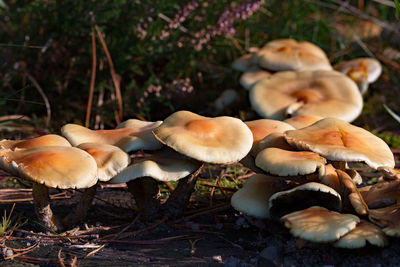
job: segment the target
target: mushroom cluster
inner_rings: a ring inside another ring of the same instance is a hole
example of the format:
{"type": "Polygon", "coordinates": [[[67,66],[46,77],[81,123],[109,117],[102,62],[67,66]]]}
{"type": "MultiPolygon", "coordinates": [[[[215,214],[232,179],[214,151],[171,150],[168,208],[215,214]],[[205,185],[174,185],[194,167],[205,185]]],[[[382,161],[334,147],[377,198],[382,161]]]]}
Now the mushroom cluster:
{"type": "Polygon", "coordinates": [[[333,68],[330,63],[327,56],[321,48],[307,41],[298,42],[292,39],[281,39],[268,42],[264,47],[241,57],[233,62],[232,67],[239,71],[244,72],[240,78],[240,84],[249,91],[250,100],[252,108],[263,118],[282,120],[289,117],[302,116],[333,117],[352,122],[361,112],[363,104],[362,94],[365,94],[369,84],[377,80],[381,73],[382,67],[377,59],[369,58],[360,58],[353,60],[339,63],[333,68]]]}
{"type": "Polygon", "coordinates": [[[368,131],[336,118],[324,118],[308,126],[297,129],[271,132],[255,145],[246,161],[241,161],[257,172],[231,197],[231,204],[237,210],[255,218],[281,220],[294,236],[313,242],[333,243],[335,247],[348,248],[361,248],[368,242],[373,245],[382,246],[387,244],[387,236],[400,236],[400,184],[393,154],[385,142],[368,131]],[[363,163],[382,173],[384,181],[375,185],[361,187],[362,177],[351,167],[354,162],[363,163]]]}

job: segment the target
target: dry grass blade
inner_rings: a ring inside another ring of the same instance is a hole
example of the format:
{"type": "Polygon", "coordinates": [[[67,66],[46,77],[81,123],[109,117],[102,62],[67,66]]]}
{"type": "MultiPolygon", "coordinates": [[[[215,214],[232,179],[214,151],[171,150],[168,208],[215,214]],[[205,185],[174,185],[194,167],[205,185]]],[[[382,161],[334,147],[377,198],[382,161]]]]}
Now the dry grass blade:
{"type": "Polygon", "coordinates": [[[62,249],[60,248],[57,255],[58,261],[61,267],[66,267],[66,266],[62,257],[61,256],[62,249]]]}
{"type": "MultiPolygon", "coordinates": [[[[37,243],[30,247],[29,246],[29,250],[23,251],[10,256],[4,258],[5,260],[9,260],[14,258],[19,257],[32,251],[37,247],[38,247],[38,246],[40,242],[37,242],[37,243]]],[[[12,247],[11,250],[13,250],[12,247]]]]}
{"type": "Polygon", "coordinates": [[[90,85],[88,101],[86,113],[85,127],[89,127],[91,111],[93,99],[94,88],[95,84],[96,72],[96,63],[97,59],[96,54],[96,49],[95,34],[93,28],[91,32],[92,46],[92,68],[90,85]]]}
{"type": "Polygon", "coordinates": [[[119,121],[117,121],[117,125],[118,124],[122,121],[123,111],[122,97],[120,87],[120,78],[116,72],[113,64],[111,56],[109,52],[105,41],[100,31],[97,26],[95,27],[97,34],[97,35],[102,45],[105,55],[106,53],[107,60],[109,64],[111,76],[115,87],[117,100],[118,100],[118,105],[119,109],[118,114],[119,121]]]}
{"type": "Polygon", "coordinates": [[[39,245],[40,241],[39,241],[33,245],[26,248],[19,249],[13,248],[11,248],[5,245],[1,244],[0,243],[0,247],[6,248],[11,250],[15,252],[24,252],[30,250],[32,250],[39,245]]]}

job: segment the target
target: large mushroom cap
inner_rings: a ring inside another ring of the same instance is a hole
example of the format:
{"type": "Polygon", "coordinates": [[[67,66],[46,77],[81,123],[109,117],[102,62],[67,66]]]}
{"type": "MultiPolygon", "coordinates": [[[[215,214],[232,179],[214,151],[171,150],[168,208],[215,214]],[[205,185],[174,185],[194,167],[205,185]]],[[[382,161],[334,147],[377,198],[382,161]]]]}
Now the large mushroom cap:
{"type": "Polygon", "coordinates": [[[325,209],[325,208],[315,206],[304,210],[298,211],[288,214],[281,218],[287,228],[289,228],[291,233],[295,236],[313,242],[332,242],[337,240],[355,228],[360,219],[356,216],[351,214],[343,214],[325,209]]]}
{"type": "Polygon", "coordinates": [[[310,150],[319,154],[328,160],[350,162],[364,162],[375,169],[381,166],[394,167],[395,163],[393,154],[387,144],[381,139],[369,132],[359,127],[350,124],[341,120],[333,118],[325,118],[308,127],[302,129],[289,131],[285,132],[285,137],[289,144],[297,147],[302,150],[310,150]]]}
{"type": "Polygon", "coordinates": [[[285,189],[285,187],[281,181],[280,177],[269,176],[261,174],[255,174],[249,178],[246,182],[243,187],[233,194],[231,200],[231,204],[234,209],[248,215],[258,218],[264,218],[262,219],[270,218],[269,211],[268,200],[273,194],[277,192],[285,189]]]}
{"type": "Polygon", "coordinates": [[[371,58],[359,58],[348,61],[341,62],[335,66],[335,69],[347,75],[351,78],[355,80],[360,76],[366,79],[367,83],[372,83],[376,81],[380,76],[382,71],[382,67],[378,60],[371,58]]]}
{"type": "Polygon", "coordinates": [[[90,143],[82,143],[77,147],[83,150],[90,154],[95,160],[97,164],[98,168],[97,178],[101,181],[107,181],[109,180],[120,172],[127,167],[130,162],[130,158],[128,154],[119,148],[115,146],[106,144],[90,143]]]}
{"type": "Polygon", "coordinates": [[[268,79],[264,79],[255,84],[250,91],[250,102],[255,111],[261,116],[265,118],[283,120],[289,114],[293,116],[306,115],[325,117],[335,117],[347,121],[353,121],[361,112],[363,104],[363,99],[356,84],[349,78],[341,73],[334,71],[306,71],[300,72],[286,71],[271,75],[268,79]]]}
{"type": "Polygon", "coordinates": [[[97,166],[95,160],[86,152],[78,148],[57,146],[49,146],[45,147],[37,147],[26,149],[17,149],[13,151],[9,150],[0,150],[0,167],[12,173],[31,180],[40,184],[44,184],[48,187],[52,187],[64,189],[73,188],[87,188],[93,186],[97,181],[97,166]]]}
{"type": "Polygon", "coordinates": [[[295,128],[288,124],[284,122],[276,120],[268,119],[258,119],[260,120],[246,121],[245,120],[245,124],[248,126],[252,133],[253,137],[253,144],[255,144],[259,142],[264,138],[272,133],[282,133],[288,130],[294,130],[295,128]]]}
{"type": "Polygon", "coordinates": [[[63,137],[58,135],[52,134],[47,134],[49,135],[45,135],[38,137],[34,138],[25,140],[7,140],[5,139],[0,141],[0,148],[10,149],[13,150],[17,148],[28,148],[44,146],[62,146],[71,147],[71,144],[63,137]]]}
{"type": "Polygon", "coordinates": [[[335,247],[353,249],[365,247],[367,242],[371,244],[379,247],[383,247],[387,245],[388,241],[386,236],[379,227],[373,224],[366,221],[362,220],[354,229],[342,237],[336,242],[334,244],[335,247]]]}
{"type": "Polygon", "coordinates": [[[121,183],[144,177],[150,177],[160,181],[176,181],[189,175],[197,170],[201,165],[200,163],[185,157],[174,151],[164,150],[153,153],[152,155],[137,160],[132,164],[117,175],[111,180],[111,183],[121,183]]]}
{"type": "Polygon", "coordinates": [[[130,119],[120,124],[116,129],[110,130],[91,130],[82,126],[74,124],[70,124],[64,125],[61,129],[62,135],[66,137],[70,141],[73,146],[77,146],[83,143],[90,143],[88,142],[108,144],[116,146],[127,152],[141,149],[148,150],[153,150],[161,148],[162,145],[156,140],[152,134],[152,130],[159,126],[162,122],[161,121],[153,122],[147,122],[134,119],[130,119]]]}
{"type": "Polygon", "coordinates": [[[299,115],[301,116],[292,117],[284,120],[284,122],[285,122],[293,126],[294,128],[299,129],[309,126],[323,118],[319,116],[303,115],[299,115]]]}
{"type": "Polygon", "coordinates": [[[260,66],[267,69],[277,71],[294,70],[298,71],[313,70],[331,70],[332,67],[324,51],[317,46],[307,41],[298,42],[292,39],[280,39],[269,42],[261,49],[257,53],[260,66]]]}
{"type": "Polygon", "coordinates": [[[236,162],[245,157],[252,147],[253,139],[252,133],[246,125],[240,119],[229,117],[220,117],[210,118],[198,115],[188,111],[178,111],[166,118],[162,124],[156,129],[153,132],[158,140],[182,154],[200,161],[219,164],[236,162]]]}
{"type": "Polygon", "coordinates": [[[342,203],[341,196],[333,189],[328,186],[318,183],[314,182],[310,182],[305,184],[295,187],[289,190],[279,192],[272,195],[269,201],[269,210],[270,216],[275,218],[279,218],[286,214],[314,206],[318,206],[325,207],[337,211],[341,211],[342,207],[342,203]]]}

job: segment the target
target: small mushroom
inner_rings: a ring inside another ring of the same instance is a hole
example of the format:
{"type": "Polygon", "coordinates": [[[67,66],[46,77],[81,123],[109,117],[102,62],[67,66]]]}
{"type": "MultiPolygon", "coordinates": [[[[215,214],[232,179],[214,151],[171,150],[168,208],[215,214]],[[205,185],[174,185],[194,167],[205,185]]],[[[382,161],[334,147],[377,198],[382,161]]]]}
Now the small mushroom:
{"type": "Polygon", "coordinates": [[[340,248],[354,249],[361,248],[366,246],[367,242],[371,244],[379,247],[383,247],[388,244],[388,240],[386,236],[382,230],[375,225],[366,221],[362,220],[354,229],[349,232],[334,243],[334,246],[340,248]]]}
{"type": "Polygon", "coordinates": [[[244,72],[248,71],[252,67],[256,65],[258,60],[254,51],[253,53],[247,54],[244,55],[235,60],[232,64],[232,68],[238,71],[244,72]]]}
{"type": "Polygon", "coordinates": [[[286,215],[281,218],[281,220],[294,236],[310,241],[323,243],[336,241],[337,240],[348,233],[356,227],[360,220],[357,216],[350,214],[343,214],[320,207],[315,206],[307,209],[294,212],[286,215]]]}
{"type": "Polygon", "coordinates": [[[367,186],[360,188],[360,192],[364,200],[369,208],[373,209],[382,208],[391,205],[395,204],[400,203],[400,180],[392,180],[394,181],[389,181],[375,184],[371,186],[367,186]]]}
{"type": "Polygon", "coordinates": [[[398,203],[387,207],[376,209],[370,209],[369,212],[368,218],[374,223],[383,228],[383,232],[384,232],[389,236],[399,237],[400,235],[400,203],[398,203]]]}
{"type": "Polygon", "coordinates": [[[345,210],[346,209],[350,209],[351,206],[355,210],[358,215],[364,215],[368,214],[368,206],[364,200],[355,183],[351,177],[345,172],[341,170],[336,170],[340,183],[340,193],[342,197],[345,210]]]}
{"type": "Polygon", "coordinates": [[[310,182],[305,184],[295,187],[289,190],[283,191],[276,193],[270,197],[269,202],[269,213],[272,218],[279,218],[289,213],[311,207],[312,206],[322,206],[335,211],[341,211],[342,207],[342,203],[341,196],[333,189],[328,186],[318,183],[314,182],[310,182]]]}
{"type": "Polygon", "coordinates": [[[261,69],[257,67],[252,67],[241,75],[239,82],[245,89],[250,90],[253,85],[259,81],[263,79],[267,78],[271,76],[271,73],[265,70],[261,69]]]}
{"type": "Polygon", "coordinates": [[[258,153],[267,148],[278,148],[283,150],[290,151],[296,150],[297,149],[291,146],[287,143],[283,133],[277,132],[275,132],[270,134],[265,137],[260,141],[254,144],[250,153],[252,156],[256,157],[258,153]]]}

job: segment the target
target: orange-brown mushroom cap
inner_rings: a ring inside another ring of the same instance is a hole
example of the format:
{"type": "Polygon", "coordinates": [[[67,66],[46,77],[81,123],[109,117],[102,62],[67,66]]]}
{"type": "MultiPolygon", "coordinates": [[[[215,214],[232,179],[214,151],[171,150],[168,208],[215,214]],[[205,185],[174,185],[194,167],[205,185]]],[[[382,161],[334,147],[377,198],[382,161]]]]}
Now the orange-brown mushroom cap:
{"type": "Polygon", "coordinates": [[[64,189],[73,188],[87,188],[93,186],[97,181],[97,165],[94,159],[86,152],[80,149],[72,147],[52,146],[37,147],[26,149],[17,149],[13,151],[6,149],[0,151],[0,168],[19,176],[47,186],[64,189]]]}
{"type": "Polygon", "coordinates": [[[302,150],[309,150],[317,153],[329,160],[335,161],[352,162],[364,162],[371,167],[376,169],[381,166],[394,167],[395,163],[393,154],[388,146],[383,140],[364,129],[350,124],[341,120],[333,118],[325,118],[308,127],[297,130],[285,131],[285,137],[288,143],[302,150]]]}
{"type": "Polygon", "coordinates": [[[49,135],[45,135],[38,137],[30,139],[22,140],[7,140],[5,139],[0,141],[0,148],[10,149],[13,150],[17,148],[28,148],[44,146],[62,146],[71,147],[71,144],[63,137],[58,135],[52,134],[47,134],[49,135]]]}
{"type": "Polygon", "coordinates": [[[252,146],[253,138],[251,131],[241,120],[231,117],[220,117],[210,118],[198,115],[188,111],[178,111],[167,117],[161,125],[153,131],[156,138],[161,142],[182,154],[200,161],[220,164],[237,162],[248,154],[252,146]]]}
{"type": "Polygon", "coordinates": [[[294,128],[299,129],[309,126],[323,118],[319,116],[304,115],[300,115],[298,116],[292,117],[284,120],[284,122],[285,122],[293,126],[294,128]]]}
{"type": "Polygon", "coordinates": [[[343,74],[335,71],[323,71],[304,71],[300,72],[288,71],[275,73],[268,78],[257,82],[252,88],[249,95],[251,104],[254,110],[261,116],[265,118],[282,120],[289,115],[293,116],[306,115],[325,117],[335,117],[347,121],[351,121],[358,117],[361,112],[363,104],[363,99],[356,84],[349,78],[343,74]]]}

